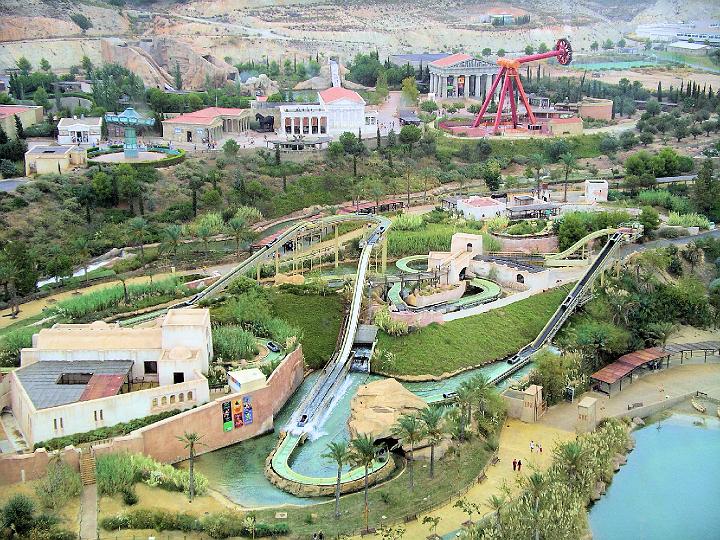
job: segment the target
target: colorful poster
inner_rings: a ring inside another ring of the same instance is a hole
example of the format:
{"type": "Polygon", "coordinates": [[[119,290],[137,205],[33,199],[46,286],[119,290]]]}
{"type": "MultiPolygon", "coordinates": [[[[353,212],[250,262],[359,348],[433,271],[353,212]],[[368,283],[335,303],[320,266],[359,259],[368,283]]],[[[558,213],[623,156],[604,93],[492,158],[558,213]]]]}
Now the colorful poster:
{"type": "Polygon", "coordinates": [[[243,421],[245,425],[253,424],[253,410],[250,396],[244,396],[242,400],[243,404],[243,421]]]}
{"type": "Polygon", "coordinates": [[[235,428],[239,428],[244,425],[243,416],[243,406],[241,400],[234,400],[232,406],[233,423],[235,428]]]}
{"type": "Polygon", "coordinates": [[[223,431],[228,432],[232,430],[233,428],[232,414],[232,410],[231,401],[226,401],[228,402],[223,402],[221,406],[222,410],[223,426],[223,431]]]}

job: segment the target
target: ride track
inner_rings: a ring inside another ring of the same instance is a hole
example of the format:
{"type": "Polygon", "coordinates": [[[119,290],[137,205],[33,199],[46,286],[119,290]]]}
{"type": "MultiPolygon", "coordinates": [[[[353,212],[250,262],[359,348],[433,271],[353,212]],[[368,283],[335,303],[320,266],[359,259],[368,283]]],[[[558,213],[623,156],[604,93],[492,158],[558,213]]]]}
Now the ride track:
{"type": "MultiPolygon", "coordinates": [[[[161,316],[171,309],[192,308],[200,302],[221,292],[236,278],[262,262],[282,245],[301,233],[321,225],[352,221],[367,221],[376,223],[376,227],[369,235],[362,249],[354,281],[353,295],[347,322],[344,326],[341,344],[324,369],[322,374],[291,418],[286,434],[275,449],[271,462],[272,470],[283,478],[299,484],[321,486],[332,485],[337,479],[328,477],[311,477],[294,471],[290,463],[291,457],[298,445],[302,443],[312,428],[322,428],[323,417],[316,414],[330,411],[333,401],[340,393],[341,388],[352,362],[350,354],[359,319],[366,275],[372,250],[381,240],[391,225],[391,221],[386,217],[367,214],[349,214],[324,217],[312,222],[300,222],[281,234],[271,244],[264,246],[211,285],[188,300],[160,310],[127,320],[123,324],[137,324],[161,316]]],[[[528,364],[535,353],[552,338],[572,312],[580,303],[592,283],[612,255],[616,253],[622,242],[638,238],[642,233],[642,227],[636,224],[616,229],[590,267],[567,296],[535,340],[510,358],[506,367],[490,379],[491,384],[498,384],[528,364]]],[[[364,469],[354,468],[342,474],[341,484],[357,480],[364,475],[364,469]]],[[[374,473],[391,463],[391,458],[384,461],[376,460],[372,465],[369,472],[374,473]]],[[[433,395],[426,400],[430,403],[447,401],[446,396],[433,395]]]]}

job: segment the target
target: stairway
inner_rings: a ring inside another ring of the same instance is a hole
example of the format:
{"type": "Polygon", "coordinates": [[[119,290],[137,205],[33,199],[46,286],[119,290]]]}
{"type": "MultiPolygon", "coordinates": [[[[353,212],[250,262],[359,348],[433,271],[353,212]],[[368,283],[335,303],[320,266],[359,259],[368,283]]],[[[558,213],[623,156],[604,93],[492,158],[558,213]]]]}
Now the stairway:
{"type": "Polygon", "coordinates": [[[81,453],[80,459],[79,461],[81,478],[83,485],[88,485],[95,484],[96,480],[96,464],[94,456],[91,449],[87,449],[81,453]]]}

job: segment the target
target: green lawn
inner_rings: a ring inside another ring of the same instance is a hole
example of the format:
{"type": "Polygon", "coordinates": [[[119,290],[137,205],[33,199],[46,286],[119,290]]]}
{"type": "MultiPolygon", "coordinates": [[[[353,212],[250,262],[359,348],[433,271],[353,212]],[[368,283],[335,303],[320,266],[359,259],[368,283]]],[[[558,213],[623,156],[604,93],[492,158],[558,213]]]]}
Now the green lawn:
{"type": "Polygon", "coordinates": [[[334,351],[343,315],[343,310],[341,298],[338,294],[331,293],[326,296],[314,295],[299,295],[282,292],[274,292],[271,296],[272,309],[275,315],[302,331],[302,344],[306,363],[313,368],[320,368],[324,366],[334,351]]]}
{"type": "Polygon", "coordinates": [[[561,287],[489,312],[439,325],[433,324],[407,336],[393,337],[380,333],[377,348],[392,353],[392,359],[383,358],[375,363],[376,368],[385,373],[405,375],[439,375],[445,372],[452,372],[465,367],[487,363],[504,357],[518,350],[536,337],[568,292],[570,287],[561,287]]]}
{"type": "MultiPolygon", "coordinates": [[[[474,481],[489,459],[491,452],[483,441],[476,437],[458,448],[458,452],[436,462],[434,479],[429,479],[429,464],[418,460],[415,465],[415,485],[413,491],[409,489],[408,471],[369,492],[369,523],[371,528],[378,528],[382,523],[395,524],[402,521],[405,516],[418,514],[442,503],[474,481]]],[[[363,505],[363,491],[341,497],[340,508],[341,516],[338,520],[334,516],[334,501],[306,508],[288,507],[282,509],[288,513],[286,521],[290,529],[289,539],[310,538],[312,533],[322,530],[327,538],[334,538],[338,535],[358,534],[364,528],[363,505]]],[[[275,524],[275,509],[255,511],[258,521],[275,524]]]]}

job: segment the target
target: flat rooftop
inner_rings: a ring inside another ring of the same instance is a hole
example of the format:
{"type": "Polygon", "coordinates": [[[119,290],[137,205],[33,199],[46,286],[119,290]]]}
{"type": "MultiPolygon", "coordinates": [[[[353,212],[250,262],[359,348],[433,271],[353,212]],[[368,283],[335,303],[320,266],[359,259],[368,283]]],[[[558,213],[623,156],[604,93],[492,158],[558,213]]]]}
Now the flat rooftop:
{"type": "Polygon", "coordinates": [[[76,147],[74,146],[53,146],[39,145],[33,147],[29,149],[27,153],[32,154],[54,155],[58,155],[62,156],[68,153],[76,147]]]}
{"type": "Polygon", "coordinates": [[[44,409],[109,395],[115,395],[119,389],[117,383],[118,377],[125,379],[132,367],[134,361],[128,360],[111,360],[109,361],[42,361],[17,369],[15,373],[36,409],[44,409]],[[97,376],[116,376],[111,379],[97,376]],[[108,394],[108,389],[113,389],[113,393],[108,394]]]}

